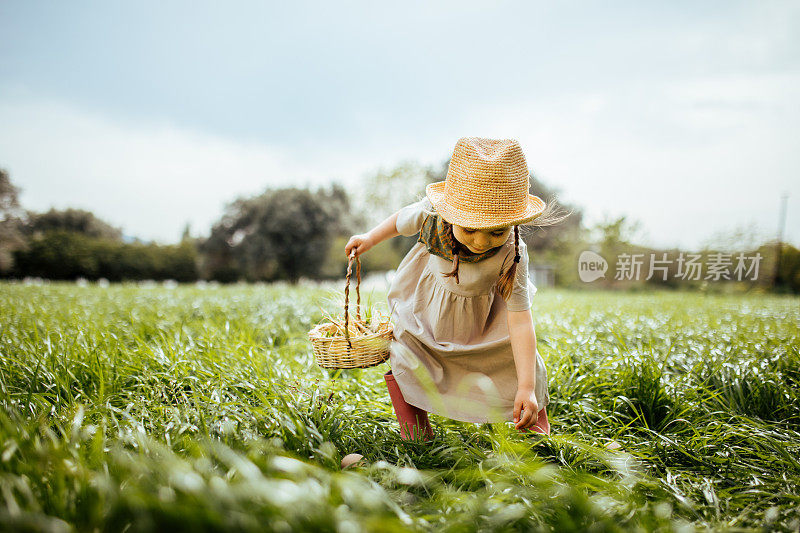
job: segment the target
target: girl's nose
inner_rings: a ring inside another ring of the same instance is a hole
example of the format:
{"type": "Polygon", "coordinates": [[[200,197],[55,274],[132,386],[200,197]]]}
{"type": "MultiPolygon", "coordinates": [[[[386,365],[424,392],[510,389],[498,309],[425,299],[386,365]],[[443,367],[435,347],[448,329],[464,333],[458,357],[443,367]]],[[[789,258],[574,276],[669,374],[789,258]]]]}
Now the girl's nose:
{"type": "Polygon", "coordinates": [[[489,238],[485,234],[481,233],[475,238],[476,247],[480,248],[484,248],[488,247],[489,242],[489,238]]]}

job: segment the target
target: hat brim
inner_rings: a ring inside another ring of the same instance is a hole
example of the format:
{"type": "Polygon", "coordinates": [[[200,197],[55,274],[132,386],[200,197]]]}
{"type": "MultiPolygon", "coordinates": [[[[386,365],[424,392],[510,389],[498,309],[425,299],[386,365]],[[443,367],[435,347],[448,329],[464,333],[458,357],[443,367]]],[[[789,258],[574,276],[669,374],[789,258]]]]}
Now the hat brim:
{"type": "Polygon", "coordinates": [[[444,191],[446,181],[441,181],[427,185],[426,194],[436,211],[449,223],[473,229],[491,229],[513,225],[525,224],[535,219],[544,211],[546,204],[542,199],[529,193],[524,211],[510,218],[507,215],[503,217],[493,217],[484,213],[467,212],[456,208],[446,202],[444,191]]]}

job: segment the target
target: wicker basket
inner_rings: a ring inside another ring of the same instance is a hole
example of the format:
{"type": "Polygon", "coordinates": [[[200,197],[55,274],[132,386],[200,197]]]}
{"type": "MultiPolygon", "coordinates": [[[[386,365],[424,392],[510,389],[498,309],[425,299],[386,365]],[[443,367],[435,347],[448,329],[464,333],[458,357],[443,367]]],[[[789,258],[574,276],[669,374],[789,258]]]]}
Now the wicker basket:
{"type": "Polygon", "coordinates": [[[358,335],[351,335],[348,328],[349,314],[348,310],[349,300],[349,285],[352,272],[353,258],[356,262],[357,286],[356,284],[357,301],[356,318],[361,322],[360,307],[360,300],[361,264],[353,249],[350,255],[347,268],[345,292],[344,319],[344,327],[345,335],[325,336],[324,333],[338,330],[338,326],[329,322],[320,323],[308,333],[317,364],[321,367],[334,369],[365,368],[377,365],[387,360],[389,356],[389,346],[393,336],[393,328],[390,322],[386,330],[376,333],[366,333],[358,335]]]}

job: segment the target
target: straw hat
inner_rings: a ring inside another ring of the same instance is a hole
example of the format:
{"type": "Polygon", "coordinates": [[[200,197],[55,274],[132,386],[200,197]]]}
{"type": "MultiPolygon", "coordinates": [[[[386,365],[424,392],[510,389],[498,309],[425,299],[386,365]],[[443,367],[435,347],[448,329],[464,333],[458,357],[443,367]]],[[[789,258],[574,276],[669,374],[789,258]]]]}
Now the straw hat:
{"type": "Polygon", "coordinates": [[[426,193],[437,212],[449,223],[476,229],[492,229],[504,226],[523,224],[532,220],[542,213],[546,205],[542,198],[529,194],[530,180],[525,158],[518,141],[510,139],[491,139],[475,137],[464,137],[459,139],[454,149],[445,181],[429,184],[426,188],[426,193]]]}

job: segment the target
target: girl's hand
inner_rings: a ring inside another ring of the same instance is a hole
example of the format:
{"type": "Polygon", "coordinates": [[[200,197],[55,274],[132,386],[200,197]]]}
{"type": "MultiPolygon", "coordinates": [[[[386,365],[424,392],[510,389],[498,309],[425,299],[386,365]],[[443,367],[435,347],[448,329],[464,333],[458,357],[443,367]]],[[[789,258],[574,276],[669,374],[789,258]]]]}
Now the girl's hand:
{"type": "Polygon", "coordinates": [[[523,386],[518,388],[515,399],[513,415],[516,429],[520,429],[532,427],[537,422],[539,407],[535,396],[533,387],[527,387],[523,386]],[[520,419],[520,411],[522,411],[522,416],[520,419]]]}
{"type": "Polygon", "coordinates": [[[346,256],[349,258],[351,251],[355,249],[357,257],[372,248],[374,244],[372,240],[369,236],[369,234],[359,234],[357,235],[353,235],[349,240],[345,248],[346,256]]]}

